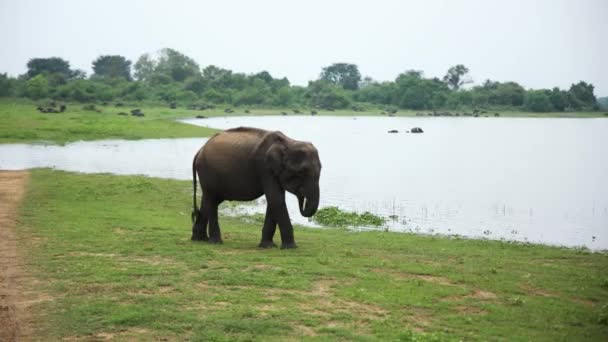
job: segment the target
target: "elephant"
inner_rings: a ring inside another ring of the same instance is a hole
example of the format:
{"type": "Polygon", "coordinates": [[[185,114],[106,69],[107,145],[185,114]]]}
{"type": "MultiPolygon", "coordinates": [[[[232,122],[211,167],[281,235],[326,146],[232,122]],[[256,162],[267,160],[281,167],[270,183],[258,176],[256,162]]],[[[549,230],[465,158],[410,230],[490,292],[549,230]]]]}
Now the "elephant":
{"type": "Polygon", "coordinates": [[[223,242],[218,221],[218,205],[226,200],[251,201],[265,194],[267,204],[261,239],[258,246],[262,248],[277,247],[273,239],[278,224],[281,237],[281,248],[296,248],[293,229],[285,202],[286,191],[297,196],[301,216],[310,217],[316,213],[319,203],[320,193],[319,184],[321,165],[317,149],[312,143],[294,140],[279,132],[246,127],[237,127],[218,133],[209,139],[206,143],[195,155],[192,166],[193,182],[192,240],[217,244],[223,242]],[[200,206],[197,210],[196,195],[197,185],[196,181],[197,175],[203,192],[200,206]]]}

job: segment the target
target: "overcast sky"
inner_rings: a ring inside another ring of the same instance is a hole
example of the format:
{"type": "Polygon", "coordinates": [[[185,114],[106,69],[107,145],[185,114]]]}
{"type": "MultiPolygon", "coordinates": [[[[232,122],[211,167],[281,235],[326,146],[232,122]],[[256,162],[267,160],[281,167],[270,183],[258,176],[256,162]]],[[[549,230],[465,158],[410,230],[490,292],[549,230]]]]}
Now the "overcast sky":
{"type": "Polygon", "coordinates": [[[599,96],[608,95],[608,8],[607,0],[478,1],[474,0],[460,1],[391,1],[387,0],[355,1],[224,0],[220,1],[87,1],[83,0],[61,1],[0,0],[0,71],[15,75],[24,73],[29,58],[57,56],[68,60],[72,67],[91,72],[91,62],[101,54],[120,54],[135,62],[141,54],[169,47],[190,56],[203,67],[212,64],[238,72],[253,73],[266,70],[276,77],[288,77],[292,84],[305,85],[308,80],[316,79],[323,67],[335,62],[356,63],[363,75],[379,80],[393,80],[401,72],[411,69],[423,70],[427,76],[443,76],[450,65],[463,64],[470,68],[473,80],[478,84],[489,78],[498,81],[516,81],[528,88],[569,87],[571,83],[583,80],[593,83],[599,96]]]}

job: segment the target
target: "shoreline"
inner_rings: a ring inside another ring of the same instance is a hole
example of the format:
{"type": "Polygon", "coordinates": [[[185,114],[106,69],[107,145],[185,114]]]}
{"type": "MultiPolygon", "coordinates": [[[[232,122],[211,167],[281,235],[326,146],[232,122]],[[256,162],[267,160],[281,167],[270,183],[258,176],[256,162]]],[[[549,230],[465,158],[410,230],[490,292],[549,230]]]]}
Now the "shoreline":
{"type": "MultiPolygon", "coordinates": [[[[284,112],[287,117],[296,115],[293,110],[270,108],[255,108],[239,107],[227,114],[224,107],[205,110],[192,110],[181,107],[174,109],[162,106],[142,104],[124,107],[102,106],[98,108],[99,112],[84,109],[84,104],[76,103],[68,103],[66,112],[48,114],[37,112],[34,102],[5,100],[0,100],[0,119],[4,124],[0,129],[0,143],[22,143],[42,141],[50,141],[60,144],[73,141],[119,138],[133,140],[153,138],[204,137],[213,135],[217,130],[189,126],[177,121],[181,119],[193,118],[199,115],[207,117],[240,116],[281,116],[284,112]],[[140,108],[144,115],[140,117],[117,115],[133,107],[140,108]]],[[[318,110],[318,116],[361,117],[396,117],[440,119],[445,118],[459,118],[454,116],[428,116],[429,111],[400,110],[393,114],[381,115],[381,108],[362,111],[342,110],[318,110]],[[416,116],[417,113],[426,113],[426,116],[416,116]]],[[[464,117],[469,119],[534,118],[608,118],[603,112],[557,113],[539,113],[504,111],[498,110],[499,118],[490,113],[475,117],[464,117]]],[[[453,111],[461,113],[467,110],[453,111]]],[[[309,115],[307,110],[303,115],[309,115]]]]}

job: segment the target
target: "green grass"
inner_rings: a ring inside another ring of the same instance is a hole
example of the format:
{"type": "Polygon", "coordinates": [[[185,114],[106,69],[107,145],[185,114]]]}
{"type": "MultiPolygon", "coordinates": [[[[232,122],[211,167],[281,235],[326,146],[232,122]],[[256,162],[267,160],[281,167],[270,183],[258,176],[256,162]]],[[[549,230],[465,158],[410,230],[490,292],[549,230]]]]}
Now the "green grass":
{"type": "Polygon", "coordinates": [[[68,142],[82,140],[94,140],[115,138],[132,139],[198,137],[209,136],[216,132],[215,130],[176,122],[175,119],[193,116],[192,111],[182,110],[172,110],[168,108],[156,107],[141,107],[133,106],[127,107],[97,106],[102,112],[89,111],[83,110],[84,104],[68,104],[67,112],[48,114],[38,112],[34,103],[18,101],[11,101],[4,99],[0,104],[0,143],[14,143],[49,142],[62,144],[68,142]],[[146,117],[118,116],[118,112],[128,112],[134,108],[141,108],[146,117]]]}
{"type": "Polygon", "coordinates": [[[262,226],[236,218],[220,217],[225,244],[213,245],[190,242],[191,182],[129,176],[89,175],[39,169],[33,171],[21,209],[18,228],[19,244],[28,272],[37,279],[30,288],[41,297],[35,306],[36,337],[41,340],[112,338],[116,340],[249,340],[270,341],[299,340],[546,340],[604,340],[608,334],[607,318],[608,288],[608,254],[543,246],[489,241],[453,239],[384,232],[353,232],[342,229],[317,229],[296,227],[297,250],[257,249],[262,226]]]}
{"type": "MultiPolygon", "coordinates": [[[[114,138],[132,139],[198,137],[209,136],[217,131],[211,129],[184,124],[174,121],[180,118],[189,118],[200,114],[209,117],[231,115],[280,115],[284,112],[290,115],[296,115],[292,109],[278,109],[248,108],[249,114],[245,113],[246,108],[234,108],[234,112],[228,115],[224,111],[225,107],[202,111],[189,110],[182,107],[171,109],[165,106],[132,104],[122,107],[96,105],[102,112],[89,111],[83,110],[84,104],[68,103],[68,110],[64,113],[46,114],[36,111],[36,103],[22,99],[2,98],[0,102],[0,143],[23,143],[38,142],[63,143],[81,140],[94,140],[114,138]],[[118,116],[119,111],[128,113],[135,108],[141,108],[146,117],[118,116]]],[[[572,113],[539,113],[517,112],[501,112],[502,117],[605,117],[602,112],[572,113]]],[[[337,116],[380,116],[383,109],[368,109],[364,111],[338,110],[334,111],[318,110],[318,115],[337,116]]],[[[395,115],[399,117],[414,117],[418,111],[400,110],[395,115]]],[[[299,108],[303,115],[310,115],[310,109],[299,108]]],[[[429,111],[419,111],[425,114],[429,111]]],[[[41,105],[47,101],[40,101],[41,105]]]]}
{"type": "MultiPolygon", "coordinates": [[[[608,115],[605,115],[606,111],[590,112],[556,112],[538,113],[532,112],[510,111],[499,111],[501,117],[505,117],[524,118],[528,117],[531,118],[608,118],[608,115]]],[[[493,116],[490,113],[489,116],[493,116]]]]}
{"type": "Polygon", "coordinates": [[[334,206],[320,208],[313,217],[313,221],[325,226],[344,227],[357,227],[361,226],[376,227],[382,226],[387,221],[382,217],[380,217],[369,212],[365,212],[361,214],[342,210],[334,206]]]}

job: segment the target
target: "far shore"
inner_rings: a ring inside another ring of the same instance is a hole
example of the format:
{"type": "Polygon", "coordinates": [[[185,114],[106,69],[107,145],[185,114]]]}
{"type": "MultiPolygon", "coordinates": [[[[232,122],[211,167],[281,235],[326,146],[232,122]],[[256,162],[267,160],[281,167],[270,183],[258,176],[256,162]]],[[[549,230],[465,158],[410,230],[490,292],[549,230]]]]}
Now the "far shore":
{"type": "Polygon", "coordinates": [[[308,115],[333,116],[420,117],[432,119],[451,118],[482,119],[513,118],[608,118],[608,112],[558,112],[542,113],[511,111],[503,111],[496,109],[474,110],[470,109],[448,110],[394,110],[388,111],[382,108],[328,110],[324,109],[296,108],[282,109],[270,108],[217,106],[211,109],[190,109],[186,106],[179,105],[173,109],[166,105],[127,103],[119,107],[114,104],[98,104],[66,103],[64,112],[43,113],[37,108],[42,101],[37,102],[20,99],[0,98],[0,119],[3,124],[0,128],[0,143],[17,143],[48,142],[60,144],[79,140],[126,139],[207,137],[213,135],[218,130],[179,123],[177,119],[229,116],[259,116],[272,115],[281,116],[308,115]],[[138,108],[141,115],[132,115],[138,108]]]}

